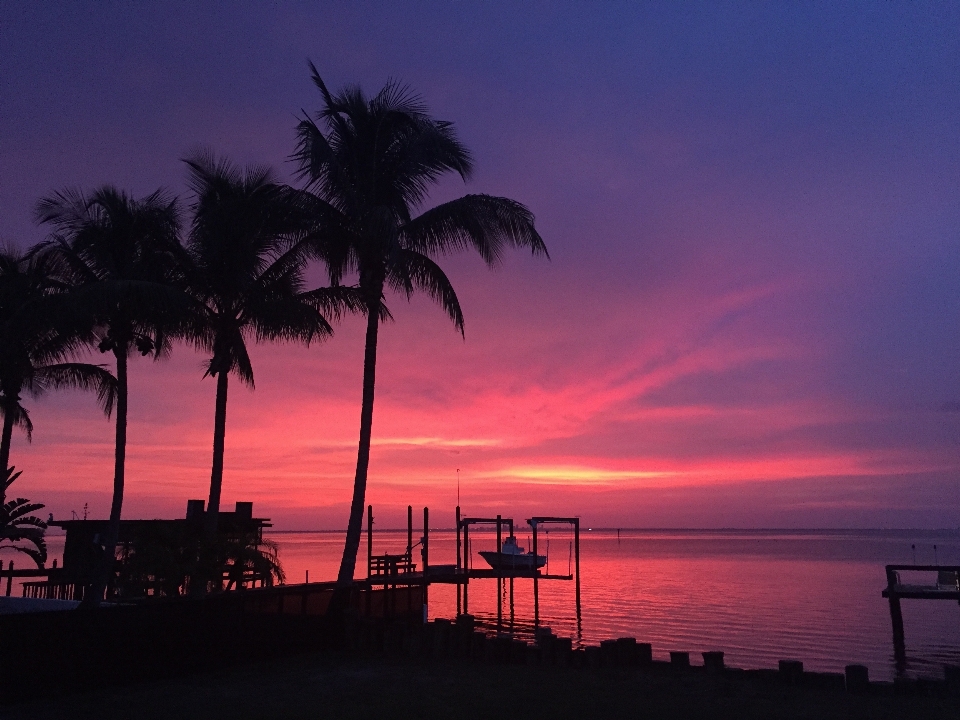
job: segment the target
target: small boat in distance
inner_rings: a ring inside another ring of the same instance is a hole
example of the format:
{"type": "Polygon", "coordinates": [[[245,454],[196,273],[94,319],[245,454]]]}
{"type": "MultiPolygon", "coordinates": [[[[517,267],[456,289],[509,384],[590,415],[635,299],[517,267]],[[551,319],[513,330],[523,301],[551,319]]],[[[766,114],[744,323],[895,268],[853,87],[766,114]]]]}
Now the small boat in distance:
{"type": "Polygon", "coordinates": [[[518,545],[515,538],[511,536],[506,538],[503,542],[500,553],[493,551],[479,551],[479,555],[494,569],[515,570],[530,570],[543,567],[546,562],[546,556],[540,555],[534,556],[532,552],[525,552],[524,548],[518,545]]]}

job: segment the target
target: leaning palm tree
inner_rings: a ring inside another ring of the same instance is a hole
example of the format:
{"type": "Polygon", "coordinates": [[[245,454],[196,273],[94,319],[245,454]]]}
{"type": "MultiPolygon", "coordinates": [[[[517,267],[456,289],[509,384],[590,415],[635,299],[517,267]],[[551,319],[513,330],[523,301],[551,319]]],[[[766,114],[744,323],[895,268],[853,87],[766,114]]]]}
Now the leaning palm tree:
{"type": "Polygon", "coordinates": [[[67,356],[81,349],[90,332],[69,322],[64,287],[55,276],[48,257],[34,252],[23,255],[17,250],[0,250],[0,412],[4,416],[0,434],[0,473],[4,474],[0,486],[0,505],[4,505],[7,486],[18,476],[9,465],[13,429],[18,426],[24,430],[28,441],[32,438],[33,426],[29,413],[22,403],[23,392],[38,397],[48,390],[69,387],[95,391],[102,408],[109,418],[116,396],[116,380],[106,369],[97,365],[64,361],[67,356]]]}
{"type": "Polygon", "coordinates": [[[440,304],[462,335],[464,317],[452,285],[432,256],[473,247],[489,266],[497,265],[506,246],[530,248],[534,255],[547,256],[547,249],[534,227],[534,218],[525,206],[510,199],[481,194],[468,195],[414,215],[423,204],[431,186],[446,172],[457,172],[465,181],[473,169],[470,154],[457,138],[451,123],[432,119],[419,98],[397,83],[388,83],[375,97],[368,99],[359,87],[349,87],[337,95],[331,94],[311,62],[312,79],[321,92],[323,106],[314,119],[306,117],[298,124],[298,144],[294,157],[310,194],[316,228],[316,251],[329,267],[332,283],[339,283],[346,272],[357,272],[367,318],[359,447],[353,496],[345,546],[337,583],[342,588],[352,583],[360,537],[371,444],[378,331],[385,314],[384,291],[389,287],[409,297],[415,291],[424,291],[440,304]]]}
{"type": "Polygon", "coordinates": [[[89,606],[101,600],[115,557],[124,492],[128,402],[128,361],[133,351],[159,359],[170,352],[170,334],[187,304],[185,295],[176,287],[179,221],[176,202],[159,190],[139,200],[106,185],[88,197],[76,190],[61,191],[39,201],[36,212],[37,221],[53,226],[52,236],[43,246],[43,253],[54,263],[60,279],[71,288],[69,298],[76,321],[94,328],[93,341],[101,352],[114,354],[117,384],[113,494],[107,536],[104,540],[103,564],[84,600],[89,606]]]}
{"type": "Polygon", "coordinates": [[[185,333],[201,351],[211,354],[204,374],[217,380],[211,479],[205,523],[205,542],[212,546],[216,535],[223,477],[228,381],[231,373],[248,386],[254,387],[254,373],[246,341],[294,341],[308,344],[328,337],[333,331],[324,314],[338,315],[343,310],[360,306],[354,295],[345,288],[305,291],[303,272],[308,260],[308,246],[299,233],[304,223],[293,190],[275,181],[269,168],[255,167],[244,170],[201,151],[187,160],[190,186],[195,196],[192,221],[184,264],[187,286],[195,304],[185,333]]]}

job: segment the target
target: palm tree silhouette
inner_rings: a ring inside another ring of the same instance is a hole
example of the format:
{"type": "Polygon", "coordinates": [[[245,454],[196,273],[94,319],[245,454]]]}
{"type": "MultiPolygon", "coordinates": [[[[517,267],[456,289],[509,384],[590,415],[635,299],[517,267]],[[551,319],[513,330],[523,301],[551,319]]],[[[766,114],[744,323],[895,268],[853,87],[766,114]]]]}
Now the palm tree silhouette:
{"type": "Polygon", "coordinates": [[[355,292],[345,288],[323,288],[305,292],[303,273],[309,259],[302,234],[303,214],[290,187],[277,183],[266,167],[240,169],[225,160],[217,160],[207,153],[198,153],[186,160],[189,170],[189,182],[195,197],[185,265],[187,286],[196,304],[186,333],[198,349],[211,354],[204,374],[217,379],[212,470],[205,533],[208,544],[215,540],[222,486],[228,385],[230,372],[250,387],[254,387],[254,374],[247,348],[247,339],[311,343],[328,337],[333,331],[324,314],[338,316],[342,310],[360,307],[355,292]]]}
{"type": "Polygon", "coordinates": [[[36,212],[37,220],[54,228],[51,238],[42,246],[63,281],[71,287],[70,301],[74,314],[94,327],[94,340],[101,353],[112,352],[116,362],[117,383],[114,484],[107,537],[102,539],[104,563],[84,601],[88,606],[101,600],[115,557],[124,490],[128,402],[128,358],[134,349],[157,360],[170,352],[170,335],[186,305],[186,296],[176,288],[179,220],[175,201],[159,190],[140,200],[105,185],[88,197],[76,190],[61,191],[39,201],[36,212]]]}
{"type": "MultiPolygon", "coordinates": [[[[26,554],[34,561],[38,568],[44,567],[47,557],[47,548],[44,536],[47,526],[46,522],[31,514],[44,508],[43,504],[33,503],[23,498],[17,498],[0,504],[0,549],[17,551],[26,554]]],[[[17,478],[13,477],[10,482],[17,478]]]]}
{"type": "Polygon", "coordinates": [[[428,293],[446,312],[462,335],[463,315],[451,282],[430,256],[473,247],[490,267],[498,264],[506,247],[527,247],[536,255],[549,255],[534,225],[534,217],[524,205],[510,199],[481,194],[466,195],[413,216],[426,199],[430,187],[446,172],[457,172],[465,181],[473,169],[470,154],[457,138],[451,123],[432,119],[420,99],[403,86],[391,81],[375,97],[368,99],[359,87],[349,87],[336,95],[331,94],[311,62],[312,79],[322,94],[323,106],[314,119],[306,117],[297,125],[298,143],[294,157],[313,197],[317,253],[328,265],[332,283],[338,284],[346,272],[357,272],[367,318],[359,447],[353,496],[344,553],[338,575],[338,586],[344,588],[352,582],[360,539],[372,432],[378,328],[385,315],[384,290],[387,286],[410,297],[415,290],[428,293]]]}
{"type": "Polygon", "coordinates": [[[23,407],[21,394],[26,392],[36,397],[51,389],[70,387],[97,392],[99,402],[107,417],[111,414],[117,391],[115,378],[103,366],[74,362],[61,362],[65,357],[83,348],[84,334],[76,327],[68,327],[64,313],[64,286],[55,277],[48,257],[33,251],[23,255],[16,249],[0,250],[0,412],[4,416],[0,435],[0,473],[4,474],[0,487],[0,506],[5,502],[6,489],[16,476],[9,464],[13,427],[18,426],[25,430],[28,441],[32,439],[33,425],[28,411],[23,407]]]}

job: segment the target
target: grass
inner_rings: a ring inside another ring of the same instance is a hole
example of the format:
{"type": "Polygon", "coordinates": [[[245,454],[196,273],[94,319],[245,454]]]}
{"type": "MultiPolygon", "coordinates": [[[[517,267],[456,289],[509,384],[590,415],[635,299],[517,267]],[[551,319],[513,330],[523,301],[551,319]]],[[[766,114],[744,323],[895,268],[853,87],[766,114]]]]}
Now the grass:
{"type": "Polygon", "coordinates": [[[818,720],[862,718],[957,718],[960,699],[954,696],[851,695],[835,690],[788,686],[732,673],[722,675],[646,673],[633,669],[574,669],[482,664],[459,661],[435,662],[383,658],[341,659],[326,655],[306,655],[214,672],[42,699],[4,708],[8,720],[80,718],[151,720],[189,718],[244,720],[415,718],[489,718],[510,713],[528,719],[600,718],[705,719],[722,718],[814,718],[818,720]]]}

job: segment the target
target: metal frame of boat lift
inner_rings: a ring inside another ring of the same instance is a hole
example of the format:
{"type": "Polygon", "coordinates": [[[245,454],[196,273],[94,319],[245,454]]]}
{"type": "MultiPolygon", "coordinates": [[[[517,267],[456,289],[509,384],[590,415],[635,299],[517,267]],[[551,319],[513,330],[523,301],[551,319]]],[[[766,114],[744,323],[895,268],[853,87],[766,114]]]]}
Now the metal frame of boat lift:
{"type": "MultiPolygon", "coordinates": [[[[574,533],[574,573],[565,575],[542,573],[537,569],[513,568],[505,572],[501,562],[496,569],[476,569],[471,566],[469,554],[469,529],[471,525],[495,525],[497,532],[497,554],[501,554],[504,525],[508,528],[510,537],[514,536],[514,523],[512,518],[496,517],[462,517],[460,506],[456,507],[456,566],[429,566],[429,509],[423,508],[423,535],[421,539],[423,570],[416,573],[412,560],[413,542],[413,507],[408,505],[407,522],[407,550],[403,555],[373,556],[373,509],[371,504],[368,508],[368,548],[368,585],[396,586],[401,585],[422,585],[425,608],[427,603],[427,590],[430,583],[457,584],[457,614],[468,612],[468,589],[470,579],[510,579],[512,588],[514,578],[532,578],[534,591],[535,627],[539,627],[539,580],[575,580],[576,613],[579,619],[581,611],[579,517],[536,516],[526,520],[532,531],[532,553],[536,557],[538,546],[538,530],[541,525],[556,524],[572,525],[574,533]]],[[[498,623],[502,622],[502,605],[499,600],[500,588],[498,584],[498,623]]]]}
{"type": "MultiPolygon", "coordinates": [[[[473,517],[461,517],[459,505],[456,510],[457,520],[457,572],[463,576],[463,595],[462,612],[467,614],[469,578],[496,578],[498,582],[498,598],[500,594],[500,582],[505,579],[511,580],[511,604],[512,606],[513,578],[532,578],[534,595],[534,628],[539,627],[539,580],[575,580],[576,596],[576,611],[579,618],[581,609],[580,586],[580,566],[579,517],[536,516],[526,520],[532,531],[532,554],[536,557],[538,553],[538,529],[540,525],[555,524],[573,525],[574,535],[575,573],[564,575],[541,573],[534,562],[532,569],[520,568],[512,568],[505,573],[500,558],[503,541],[502,533],[504,524],[509,528],[509,537],[514,537],[514,523],[512,518],[504,518],[499,514],[495,518],[473,517]],[[496,545],[498,557],[497,568],[477,570],[469,566],[469,529],[471,525],[495,525],[497,529],[496,545]]],[[[461,612],[460,588],[458,583],[457,602],[457,612],[461,612]]],[[[502,622],[502,605],[498,599],[498,624],[502,622]]]]}

